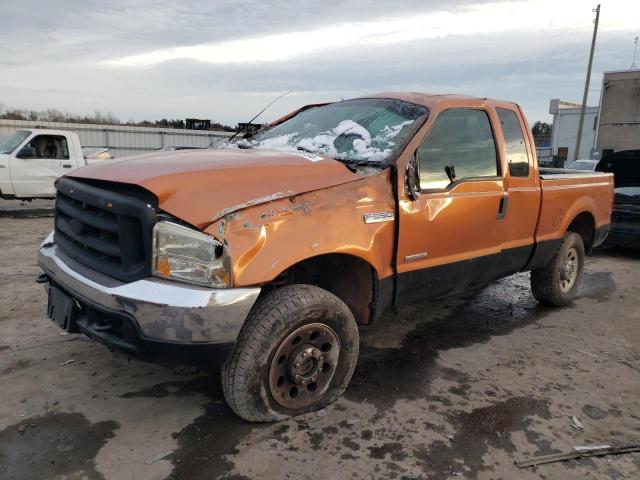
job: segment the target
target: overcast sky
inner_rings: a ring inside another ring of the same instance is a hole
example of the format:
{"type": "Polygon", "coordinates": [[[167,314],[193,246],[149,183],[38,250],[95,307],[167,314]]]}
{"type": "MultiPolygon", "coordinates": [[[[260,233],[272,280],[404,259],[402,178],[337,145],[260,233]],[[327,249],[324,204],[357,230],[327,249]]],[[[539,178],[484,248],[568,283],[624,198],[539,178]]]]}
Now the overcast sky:
{"type": "MultiPolygon", "coordinates": [[[[403,1],[355,0],[221,0],[200,2],[171,0],[9,0],[0,2],[0,103],[7,107],[42,110],[50,107],[77,114],[92,114],[94,110],[111,111],[122,120],[198,117],[230,124],[247,120],[276,96],[289,89],[294,90],[259,118],[267,122],[303,104],[358,96],[380,91],[397,90],[472,94],[518,101],[531,122],[548,119],[549,98],[577,102],[581,100],[592,30],[594,0],[523,0],[519,1],[411,0],[403,1]]],[[[597,105],[602,71],[626,69],[632,64],[634,36],[640,35],[640,0],[603,0],[589,102],[597,105]]]]}

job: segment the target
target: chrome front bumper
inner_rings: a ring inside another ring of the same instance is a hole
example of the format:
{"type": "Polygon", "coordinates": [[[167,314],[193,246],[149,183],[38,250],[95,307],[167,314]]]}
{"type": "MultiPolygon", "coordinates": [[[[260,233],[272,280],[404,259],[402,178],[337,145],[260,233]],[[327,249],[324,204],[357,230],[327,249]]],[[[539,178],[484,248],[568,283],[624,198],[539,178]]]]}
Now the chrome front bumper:
{"type": "Polygon", "coordinates": [[[124,283],[95,271],[65,256],[55,244],[52,232],[40,246],[38,260],[40,266],[53,282],[61,287],[79,302],[85,302],[94,307],[105,311],[124,314],[134,319],[141,335],[144,339],[163,342],[191,344],[198,343],[234,343],[247,316],[260,292],[260,288],[212,289],[174,282],[152,277],[129,283],[124,283]]]}

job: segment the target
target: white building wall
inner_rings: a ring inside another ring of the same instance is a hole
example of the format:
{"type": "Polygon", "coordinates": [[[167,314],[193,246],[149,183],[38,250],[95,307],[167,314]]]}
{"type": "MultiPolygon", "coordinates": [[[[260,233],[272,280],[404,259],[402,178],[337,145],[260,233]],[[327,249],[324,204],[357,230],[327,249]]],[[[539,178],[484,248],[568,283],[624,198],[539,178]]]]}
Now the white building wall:
{"type": "MultiPolygon", "coordinates": [[[[567,162],[573,161],[578,129],[580,110],[579,105],[561,101],[557,99],[553,99],[550,103],[549,113],[553,115],[553,122],[551,146],[553,155],[558,155],[558,149],[564,147],[568,148],[567,162]]],[[[586,107],[583,126],[582,137],[580,145],[578,158],[583,159],[588,159],[592,157],[592,152],[595,142],[595,136],[597,127],[598,107],[586,107]]]]}
{"type": "Polygon", "coordinates": [[[79,137],[82,147],[108,147],[115,158],[119,157],[149,152],[160,149],[165,146],[192,146],[205,147],[211,143],[230,137],[234,133],[219,131],[207,131],[172,129],[110,125],[85,124],[50,122],[12,120],[0,119],[0,138],[5,138],[18,129],[28,129],[43,128],[74,131],[79,137]]]}

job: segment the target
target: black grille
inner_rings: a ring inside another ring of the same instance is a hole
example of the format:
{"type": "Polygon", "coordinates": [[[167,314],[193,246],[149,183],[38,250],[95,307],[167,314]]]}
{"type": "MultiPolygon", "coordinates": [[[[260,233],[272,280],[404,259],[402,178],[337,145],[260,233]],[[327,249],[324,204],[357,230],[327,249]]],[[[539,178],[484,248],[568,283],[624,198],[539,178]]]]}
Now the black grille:
{"type": "Polygon", "coordinates": [[[143,200],[109,189],[97,187],[64,176],[59,180],[57,186],[55,228],[54,240],[63,252],[80,262],[96,270],[124,281],[133,281],[149,276],[151,271],[152,228],[155,221],[155,210],[143,200]]]}

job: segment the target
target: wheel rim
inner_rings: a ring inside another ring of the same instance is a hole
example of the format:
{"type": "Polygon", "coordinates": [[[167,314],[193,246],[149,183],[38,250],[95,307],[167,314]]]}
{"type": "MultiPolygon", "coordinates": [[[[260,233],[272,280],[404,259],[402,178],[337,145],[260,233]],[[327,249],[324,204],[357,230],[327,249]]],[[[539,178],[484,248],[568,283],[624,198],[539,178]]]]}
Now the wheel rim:
{"type": "Polygon", "coordinates": [[[566,293],[572,289],[577,279],[579,267],[579,258],[577,250],[574,248],[570,248],[567,253],[560,269],[560,280],[559,278],[561,292],[562,291],[566,293]]]}
{"type": "Polygon", "coordinates": [[[272,397],[281,406],[291,409],[297,409],[309,406],[319,400],[328,389],[337,367],[340,351],[340,343],[337,335],[329,326],[318,323],[312,323],[299,328],[286,337],[279,346],[272,359],[269,372],[269,385],[272,397]]]}

